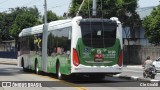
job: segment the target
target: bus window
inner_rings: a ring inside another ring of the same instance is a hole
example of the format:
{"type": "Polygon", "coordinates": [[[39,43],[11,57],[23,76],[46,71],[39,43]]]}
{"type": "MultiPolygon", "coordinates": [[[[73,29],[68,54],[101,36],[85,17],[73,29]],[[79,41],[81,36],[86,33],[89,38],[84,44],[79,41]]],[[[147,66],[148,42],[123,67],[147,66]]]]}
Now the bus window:
{"type": "Polygon", "coordinates": [[[80,24],[81,28],[82,38],[83,42],[86,46],[98,48],[109,47],[114,45],[116,38],[116,32],[117,24],[115,23],[112,24],[105,22],[102,24],[102,22],[81,22],[80,24]]]}

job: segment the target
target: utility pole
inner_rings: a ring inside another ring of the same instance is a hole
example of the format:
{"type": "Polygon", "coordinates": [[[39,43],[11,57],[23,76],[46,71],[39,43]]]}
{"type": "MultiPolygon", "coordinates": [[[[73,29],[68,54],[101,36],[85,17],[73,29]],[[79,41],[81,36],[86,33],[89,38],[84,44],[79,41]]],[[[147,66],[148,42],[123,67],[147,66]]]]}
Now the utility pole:
{"type": "Polygon", "coordinates": [[[93,5],[92,9],[93,7],[92,15],[95,16],[96,16],[97,12],[96,13],[97,4],[97,0],[93,0],[93,5]]]}
{"type": "Polygon", "coordinates": [[[47,4],[46,0],[44,0],[44,17],[45,19],[44,20],[45,24],[44,22],[43,32],[42,45],[42,68],[44,72],[47,72],[47,43],[48,39],[47,41],[48,36],[47,38],[48,33],[47,35],[48,30],[47,19],[47,4]]]}

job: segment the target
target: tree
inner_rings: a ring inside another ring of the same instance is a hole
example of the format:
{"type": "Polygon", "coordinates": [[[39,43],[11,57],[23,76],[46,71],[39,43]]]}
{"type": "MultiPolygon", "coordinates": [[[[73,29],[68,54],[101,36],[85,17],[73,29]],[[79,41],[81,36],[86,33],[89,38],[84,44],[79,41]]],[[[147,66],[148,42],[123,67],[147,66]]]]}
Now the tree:
{"type": "MultiPolygon", "coordinates": [[[[47,11],[47,22],[55,21],[59,19],[59,18],[55,13],[51,11],[47,11]]],[[[44,21],[44,15],[43,17],[43,23],[44,21]]]]}
{"type": "Polygon", "coordinates": [[[160,45],[160,6],[159,6],[155,8],[154,8],[150,15],[144,18],[143,22],[142,23],[143,26],[145,30],[145,34],[149,40],[149,42],[156,45],[160,45]]]}
{"type": "Polygon", "coordinates": [[[0,22],[1,36],[0,35],[1,40],[11,40],[12,38],[12,40],[16,37],[13,38],[11,33],[9,33],[15,21],[15,20],[17,17],[18,16],[23,13],[25,12],[29,12],[34,16],[36,16],[37,20],[40,16],[38,10],[36,7],[32,8],[24,7],[18,7],[14,8],[11,8],[9,9],[9,13],[5,12],[0,13],[0,22]]]}
{"type": "MultiPolygon", "coordinates": [[[[128,12],[132,13],[130,14],[135,13],[135,11],[137,7],[137,0],[97,0],[97,17],[101,17],[103,16],[105,18],[109,18],[115,16],[121,18],[122,18],[122,21],[125,17],[129,17],[125,14],[128,12]]],[[[80,15],[84,17],[89,17],[89,13],[91,16],[92,10],[92,1],[94,0],[85,0],[84,3],[80,12],[80,15]]],[[[83,0],[72,0],[72,5],[69,11],[69,16],[74,17],[76,14],[83,0]]]]}
{"type": "Polygon", "coordinates": [[[10,9],[11,13],[10,14],[11,16],[9,17],[15,18],[9,30],[10,34],[11,35],[16,39],[18,38],[18,34],[20,33],[22,29],[34,26],[35,25],[37,25],[41,23],[39,20],[40,15],[39,14],[38,10],[35,6],[34,8],[20,7],[22,8],[18,7],[17,8],[13,9],[15,8],[10,9]]]}
{"type": "Polygon", "coordinates": [[[2,32],[0,28],[0,44],[2,41],[2,32]]]}
{"type": "MultiPolygon", "coordinates": [[[[133,39],[135,35],[135,31],[136,27],[140,26],[141,25],[139,16],[136,12],[137,4],[137,0],[97,0],[97,13],[96,17],[99,18],[103,18],[118,17],[121,22],[122,23],[124,28],[126,27],[130,27],[131,36],[133,39]]],[[[85,1],[79,14],[80,15],[85,18],[92,17],[92,0],[85,0],[85,1]]],[[[72,5],[69,11],[69,15],[70,17],[74,17],[75,16],[77,12],[79,7],[83,0],[72,0],[72,5]]],[[[128,45],[130,40],[128,37],[128,45]]]]}
{"type": "Polygon", "coordinates": [[[1,40],[9,40],[14,38],[11,38],[10,34],[9,36],[9,29],[13,22],[13,18],[9,16],[11,16],[11,15],[4,12],[2,13],[0,13],[0,28],[1,32],[0,30],[1,34],[1,37],[0,35],[1,40]]]}
{"type": "Polygon", "coordinates": [[[11,26],[10,30],[10,34],[16,39],[18,38],[18,34],[20,33],[22,29],[34,26],[34,25],[38,25],[39,24],[38,19],[39,18],[35,18],[37,17],[32,14],[28,12],[25,12],[21,14],[17,16],[17,17],[14,22],[15,23],[11,26]]]}
{"type": "Polygon", "coordinates": [[[0,15],[0,44],[2,41],[2,26],[3,20],[2,22],[3,18],[3,14],[1,12],[0,15]]]}
{"type": "Polygon", "coordinates": [[[18,40],[18,36],[22,29],[30,27],[37,25],[41,23],[39,20],[40,15],[39,14],[38,9],[36,7],[32,8],[22,7],[20,8],[18,7],[14,9],[10,9],[11,13],[10,12],[11,17],[10,15],[11,18],[16,17],[11,25],[9,29],[9,34],[15,39],[16,43],[15,47],[17,47],[18,40]]]}

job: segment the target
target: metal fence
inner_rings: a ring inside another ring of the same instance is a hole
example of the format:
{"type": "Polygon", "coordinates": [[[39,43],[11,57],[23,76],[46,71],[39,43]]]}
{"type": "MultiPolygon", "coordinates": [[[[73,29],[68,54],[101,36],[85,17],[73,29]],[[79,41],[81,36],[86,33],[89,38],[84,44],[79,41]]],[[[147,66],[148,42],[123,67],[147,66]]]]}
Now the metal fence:
{"type": "Polygon", "coordinates": [[[136,46],[132,45],[134,46],[128,46],[130,45],[126,46],[128,45],[124,46],[123,52],[123,56],[124,64],[137,65],[142,64],[147,57],[148,56],[152,57],[150,58],[154,60],[158,58],[159,56],[160,58],[160,47],[147,46],[143,46],[135,45],[136,46]]]}

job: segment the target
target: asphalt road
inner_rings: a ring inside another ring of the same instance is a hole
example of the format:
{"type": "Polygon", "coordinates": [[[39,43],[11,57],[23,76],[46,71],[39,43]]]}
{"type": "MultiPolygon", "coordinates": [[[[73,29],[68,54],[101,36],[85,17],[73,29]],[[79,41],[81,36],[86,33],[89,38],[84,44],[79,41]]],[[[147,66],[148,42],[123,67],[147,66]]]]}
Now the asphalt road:
{"type": "MultiPolygon", "coordinates": [[[[143,68],[141,67],[124,67],[123,69],[123,73],[122,71],[121,75],[125,75],[138,77],[143,78],[143,68]]],[[[160,80],[160,72],[158,72],[155,77],[156,80],[160,80]]]]}
{"type": "Polygon", "coordinates": [[[160,88],[160,87],[135,87],[133,86],[141,84],[138,82],[127,80],[118,78],[106,76],[104,80],[97,80],[91,79],[87,77],[83,76],[70,77],[69,79],[61,80],[56,79],[55,75],[51,74],[45,74],[39,75],[35,74],[32,72],[23,72],[22,69],[14,65],[6,65],[0,64],[0,81],[6,81],[4,82],[14,81],[14,82],[18,81],[22,81],[22,83],[24,83],[23,81],[27,82],[34,81],[36,82],[41,81],[39,82],[46,81],[48,85],[49,84],[54,83],[54,86],[48,87],[26,87],[28,88],[24,87],[0,87],[0,90],[45,90],[43,89],[48,90],[107,90],[105,89],[112,90],[136,90],[134,89],[143,90],[159,90],[160,88]]]}

